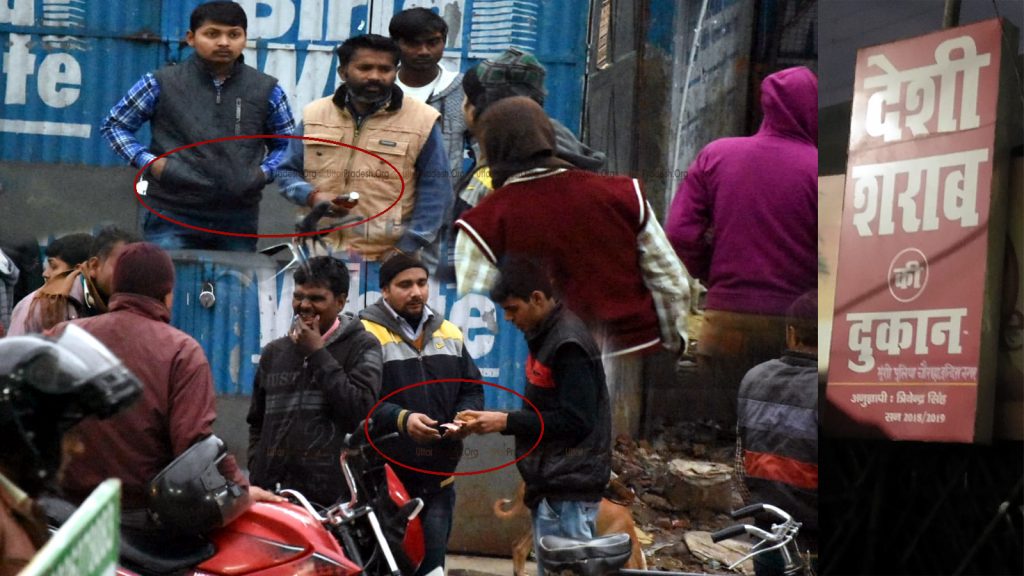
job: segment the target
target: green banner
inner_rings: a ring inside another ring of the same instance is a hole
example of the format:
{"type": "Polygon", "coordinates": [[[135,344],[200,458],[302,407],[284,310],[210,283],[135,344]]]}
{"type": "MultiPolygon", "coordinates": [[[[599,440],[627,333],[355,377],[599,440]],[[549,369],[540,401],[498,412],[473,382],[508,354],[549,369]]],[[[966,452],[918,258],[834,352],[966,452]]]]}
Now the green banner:
{"type": "Polygon", "coordinates": [[[115,573],[120,543],[120,480],[108,479],[95,489],[85,502],[51,538],[19,576],[88,576],[111,575],[115,573]]]}

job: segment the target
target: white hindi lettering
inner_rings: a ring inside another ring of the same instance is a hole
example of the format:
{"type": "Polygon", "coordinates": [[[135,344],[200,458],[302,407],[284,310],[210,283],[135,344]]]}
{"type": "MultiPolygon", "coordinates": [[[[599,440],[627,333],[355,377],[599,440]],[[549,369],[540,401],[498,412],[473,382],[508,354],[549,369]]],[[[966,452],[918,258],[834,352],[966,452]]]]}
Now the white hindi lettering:
{"type": "Polygon", "coordinates": [[[876,367],[876,376],[879,382],[894,382],[898,383],[919,381],[946,382],[977,381],[977,366],[957,366],[947,363],[941,366],[928,366],[927,361],[923,361],[917,367],[900,363],[894,367],[888,363],[876,367]]]}
{"type": "Polygon", "coordinates": [[[899,71],[884,54],[871,55],[867,61],[868,65],[882,70],[882,74],[864,78],[864,89],[877,89],[868,98],[864,130],[872,137],[883,137],[886,142],[900,141],[904,136],[904,128],[908,128],[913,137],[930,134],[927,124],[935,114],[938,100],[937,132],[951,132],[976,128],[980,125],[980,117],[977,112],[980,70],[991,63],[991,54],[977,54],[976,42],[969,36],[963,36],[942,42],[935,50],[935,64],[899,71]],[[958,87],[956,81],[961,72],[959,120],[954,111],[958,87]],[[901,101],[901,86],[907,83],[906,98],[901,101]],[[960,51],[960,58],[950,58],[953,51],[960,51]],[[901,122],[901,110],[906,113],[901,122]],[[936,95],[936,77],[939,89],[936,95]]]}
{"type": "Polygon", "coordinates": [[[858,353],[857,359],[848,360],[848,366],[853,372],[864,373],[871,371],[875,365],[874,352],[884,352],[890,356],[899,356],[905,351],[920,356],[929,353],[929,345],[938,346],[946,345],[946,353],[953,355],[962,353],[960,342],[960,325],[967,312],[966,308],[898,312],[852,313],[846,315],[847,321],[851,323],[848,341],[850,351],[858,353]]]}
{"type": "Polygon", "coordinates": [[[917,260],[912,260],[907,262],[905,267],[897,268],[893,271],[894,281],[895,287],[901,290],[911,288],[920,288],[923,268],[917,260]]]}
{"type": "Polygon", "coordinates": [[[852,167],[854,211],[852,222],[861,237],[893,235],[895,230],[897,210],[901,231],[908,233],[937,230],[940,226],[939,207],[944,220],[959,223],[964,229],[978,225],[977,190],[980,163],[989,161],[989,148],[979,149],[900,161],[856,166],[852,167]],[[896,192],[897,178],[899,174],[907,174],[907,188],[896,192]],[[876,227],[871,226],[877,220],[876,227]]]}

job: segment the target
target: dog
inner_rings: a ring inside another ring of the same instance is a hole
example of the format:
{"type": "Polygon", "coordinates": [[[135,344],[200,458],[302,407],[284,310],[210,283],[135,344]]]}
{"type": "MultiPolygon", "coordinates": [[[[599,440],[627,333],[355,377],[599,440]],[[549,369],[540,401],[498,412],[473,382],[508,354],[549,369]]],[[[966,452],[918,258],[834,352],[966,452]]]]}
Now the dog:
{"type": "MultiPolygon", "coordinates": [[[[632,541],[632,554],[624,569],[647,569],[647,564],[636,534],[635,524],[629,507],[618,504],[604,497],[600,503],[596,520],[598,537],[615,533],[627,533],[632,541]]],[[[520,483],[515,500],[501,499],[494,502],[493,509],[495,516],[501,519],[510,519],[529,512],[523,501],[525,485],[520,483]]],[[[525,576],[525,565],[530,552],[533,547],[533,535],[532,528],[528,528],[527,532],[513,544],[512,557],[515,576],[525,576]]]]}

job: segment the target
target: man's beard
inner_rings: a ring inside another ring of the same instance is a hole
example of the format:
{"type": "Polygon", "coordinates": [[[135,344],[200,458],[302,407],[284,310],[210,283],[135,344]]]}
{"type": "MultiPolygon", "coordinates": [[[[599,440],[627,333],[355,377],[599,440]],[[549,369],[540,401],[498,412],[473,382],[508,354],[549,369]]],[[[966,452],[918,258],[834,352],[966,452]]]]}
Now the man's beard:
{"type": "Polygon", "coordinates": [[[349,92],[354,100],[362,104],[375,105],[387,101],[392,96],[392,86],[376,85],[380,87],[380,92],[374,93],[365,91],[366,85],[349,85],[349,92]]]}
{"type": "Polygon", "coordinates": [[[414,328],[418,327],[419,324],[423,317],[424,311],[422,307],[419,312],[413,313],[403,310],[397,313],[403,318],[414,328]]]}

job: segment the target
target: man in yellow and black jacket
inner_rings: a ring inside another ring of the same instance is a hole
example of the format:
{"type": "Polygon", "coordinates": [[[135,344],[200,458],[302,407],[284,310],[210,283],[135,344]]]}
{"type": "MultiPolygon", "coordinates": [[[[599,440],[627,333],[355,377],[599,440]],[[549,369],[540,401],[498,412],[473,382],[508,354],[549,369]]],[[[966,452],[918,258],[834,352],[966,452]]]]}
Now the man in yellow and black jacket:
{"type": "Polygon", "coordinates": [[[413,497],[422,497],[425,507],[421,514],[426,542],[426,555],[417,574],[425,574],[438,567],[443,567],[455,500],[454,473],[463,452],[462,440],[467,431],[446,429],[440,425],[453,422],[457,413],[464,410],[480,410],[484,406],[482,385],[466,380],[480,380],[480,373],[467,350],[461,331],[427,306],[428,271],[419,260],[400,254],[388,259],[380,268],[381,300],[360,312],[364,327],[381,342],[383,357],[382,397],[407,387],[382,403],[372,418],[378,430],[396,429],[404,440],[381,447],[389,457],[404,465],[395,470],[413,497]],[[435,473],[416,472],[404,466],[435,473]],[[446,379],[454,381],[431,382],[446,379]]]}

